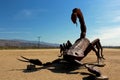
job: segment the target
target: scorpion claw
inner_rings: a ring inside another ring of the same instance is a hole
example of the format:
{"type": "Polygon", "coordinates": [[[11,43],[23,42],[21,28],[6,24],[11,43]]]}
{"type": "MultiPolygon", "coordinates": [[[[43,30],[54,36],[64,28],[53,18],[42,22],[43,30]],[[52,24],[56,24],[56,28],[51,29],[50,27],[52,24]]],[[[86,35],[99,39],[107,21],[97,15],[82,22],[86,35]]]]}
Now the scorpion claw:
{"type": "Polygon", "coordinates": [[[29,59],[25,57],[22,56],[20,56],[24,59],[26,60],[19,59],[18,60],[23,62],[27,62],[32,64],[41,66],[42,64],[42,62],[38,59],[29,59]]]}
{"type": "Polygon", "coordinates": [[[30,61],[26,61],[21,59],[16,59],[23,62],[28,62],[30,61]]]}
{"type": "Polygon", "coordinates": [[[25,57],[21,56],[23,59],[29,60],[31,60],[25,57]]]}

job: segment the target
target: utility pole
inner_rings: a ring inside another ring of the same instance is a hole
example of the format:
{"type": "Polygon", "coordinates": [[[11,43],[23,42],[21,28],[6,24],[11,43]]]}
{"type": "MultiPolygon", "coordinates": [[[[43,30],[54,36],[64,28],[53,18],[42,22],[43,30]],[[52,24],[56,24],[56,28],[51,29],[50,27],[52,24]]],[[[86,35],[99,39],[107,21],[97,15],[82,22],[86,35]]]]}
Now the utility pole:
{"type": "Polygon", "coordinates": [[[38,48],[40,48],[40,42],[41,36],[38,36],[38,48]]]}

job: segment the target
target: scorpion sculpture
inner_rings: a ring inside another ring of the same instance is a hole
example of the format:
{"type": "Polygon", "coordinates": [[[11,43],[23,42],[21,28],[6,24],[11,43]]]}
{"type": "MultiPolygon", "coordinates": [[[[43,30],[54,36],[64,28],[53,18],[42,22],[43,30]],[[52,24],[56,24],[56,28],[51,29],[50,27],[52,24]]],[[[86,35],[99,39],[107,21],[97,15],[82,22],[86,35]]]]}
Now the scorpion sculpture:
{"type": "Polygon", "coordinates": [[[80,27],[81,29],[81,33],[80,38],[76,40],[74,44],[72,45],[70,41],[68,40],[66,44],[64,42],[61,46],[60,44],[60,51],[61,55],[59,55],[64,57],[62,58],[68,61],[75,61],[79,62],[80,61],[87,56],[90,51],[92,50],[96,53],[98,65],[99,63],[102,59],[106,59],[104,58],[102,52],[103,54],[103,49],[100,42],[100,39],[96,39],[90,43],[90,42],[86,37],[85,39],[86,33],[86,26],[84,20],[84,18],[80,9],[76,8],[75,9],[74,8],[71,16],[71,19],[73,23],[77,24],[77,18],[78,18],[81,25],[80,27]]]}
{"type": "Polygon", "coordinates": [[[95,53],[97,57],[97,61],[99,65],[99,63],[102,59],[106,59],[103,56],[103,49],[100,42],[100,39],[95,39],[95,40],[91,42],[86,38],[85,39],[86,33],[86,26],[84,20],[84,18],[80,9],[78,8],[74,8],[76,9],[73,9],[71,17],[72,22],[75,24],[77,24],[77,18],[79,19],[81,31],[80,38],[76,40],[74,44],[72,46],[72,44],[68,39],[67,43],[64,43],[60,45],[60,56],[58,56],[63,58],[61,59],[59,59],[59,58],[51,62],[48,62],[43,64],[40,60],[36,59],[29,59],[25,57],[21,56],[24,60],[20,59],[17,59],[23,62],[27,62],[31,63],[35,65],[42,66],[46,66],[50,64],[57,63],[58,63],[63,60],[64,61],[66,61],[70,63],[76,63],[82,65],[84,65],[88,70],[89,71],[92,73],[96,74],[96,76],[100,76],[101,74],[100,72],[95,69],[94,68],[95,65],[94,64],[91,68],[88,64],[82,64],[80,61],[87,56],[90,51],[93,50],[95,53]]]}

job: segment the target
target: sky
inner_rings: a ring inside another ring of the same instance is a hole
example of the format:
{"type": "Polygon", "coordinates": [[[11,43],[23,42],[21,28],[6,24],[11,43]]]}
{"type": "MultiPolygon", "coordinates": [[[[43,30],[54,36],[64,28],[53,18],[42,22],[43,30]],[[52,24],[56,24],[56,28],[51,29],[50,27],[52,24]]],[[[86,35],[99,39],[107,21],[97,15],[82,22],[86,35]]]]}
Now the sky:
{"type": "Polygon", "coordinates": [[[99,38],[101,41],[102,45],[107,46],[120,46],[120,0],[72,0],[0,0],[0,39],[20,39],[24,40],[37,41],[39,36],[41,41],[52,43],[57,43],[61,44],[67,42],[65,41],[70,40],[74,44],[75,40],[79,38],[81,33],[80,28],[79,21],[77,21],[78,25],[73,24],[71,20],[71,14],[73,9],[76,8],[80,8],[83,14],[87,29],[87,32],[86,37],[91,41],[96,40],[94,39],[99,38]]]}

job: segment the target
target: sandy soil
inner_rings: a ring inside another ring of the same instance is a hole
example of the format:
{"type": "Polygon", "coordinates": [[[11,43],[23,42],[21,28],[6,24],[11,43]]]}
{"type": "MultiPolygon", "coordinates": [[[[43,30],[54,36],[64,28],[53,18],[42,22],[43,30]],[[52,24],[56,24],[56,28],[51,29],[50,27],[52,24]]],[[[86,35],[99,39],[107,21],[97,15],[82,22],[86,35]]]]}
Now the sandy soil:
{"type": "MultiPolygon", "coordinates": [[[[37,66],[37,70],[29,71],[26,70],[28,63],[21,62],[17,60],[18,57],[19,59],[21,55],[30,58],[36,58],[40,60],[44,63],[52,61],[58,58],[59,53],[59,49],[48,49],[34,50],[30,49],[32,50],[0,50],[0,80],[93,80],[91,79],[90,79],[89,75],[90,73],[83,67],[78,68],[80,69],[68,69],[67,65],[65,65],[61,64],[56,66],[42,67],[37,66]]],[[[104,67],[95,67],[98,68],[101,72],[102,74],[109,77],[109,80],[116,80],[120,79],[120,49],[104,49],[104,55],[106,59],[104,62],[107,65],[104,67]]],[[[87,57],[82,60],[83,63],[89,63],[94,62],[96,61],[96,57],[94,53],[92,52],[90,52],[90,53],[87,57]]]]}

